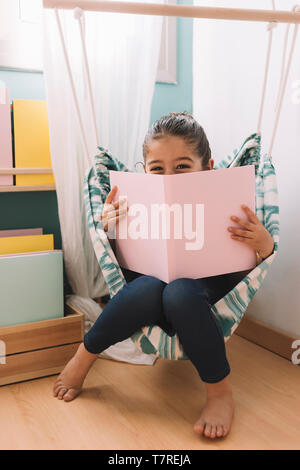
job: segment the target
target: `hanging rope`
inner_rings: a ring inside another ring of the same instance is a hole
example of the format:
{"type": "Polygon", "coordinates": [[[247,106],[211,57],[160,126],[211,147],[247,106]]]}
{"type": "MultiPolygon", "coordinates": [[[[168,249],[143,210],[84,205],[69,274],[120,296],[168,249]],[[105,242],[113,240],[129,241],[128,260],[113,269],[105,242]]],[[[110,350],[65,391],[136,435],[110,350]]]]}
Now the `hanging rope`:
{"type": "MultiPolygon", "coordinates": [[[[284,48],[283,56],[284,60],[282,66],[281,76],[280,91],[278,100],[278,104],[276,112],[274,125],[269,150],[267,155],[270,160],[271,156],[275,139],[276,134],[279,120],[282,107],[283,100],[286,88],[287,82],[288,77],[292,61],[294,51],[298,32],[299,24],[294,24],[294,33],[293,37],[289,56],[288,61],[285,72],[284,71],[286,52],[287,54],[287,39],[286,37],[284,48]]],[[[300,12],[300,8],[297,4],[292,10],[294,12],[300,12]]],[[[287,32],[290,30],[287,28],[287,32]]]]}
{"type": "Polygon", "coordinates": [[[286,28],[285,38],[283,51],[282,58],[281,74],[280,79],[280,85],[278,91],[277,99],[276,102],[277,102],[276,106],[276,110],[278,110],[279,101],[280,93],[283,81],[284,72],[286,59],[286,56],[288,44],[288,40],[290,27],[292,25],[288,24],[286,28]]]}
{"type": "MultiPolygon", "coordinates": [[[[95,158],[91,159],[88,148],[87,140],[83,124],[77,93],[75,88],[73,76],[71,68],[68,54],[62,29],[61,23],[57,8],[54,9],[55,12],[56,20],[60,36],[65,61],[72,92],[73,97],[81,134],[83,144],[86,158],[86,160],[89,164],[89,166],[93,166],[94,170],[96,184],[100,189],[100,185],[97,176],[97,172],[95,162],[95,158]]],[[[96,142],[99,141],[97,137],[96,142]]]]}
{"type": "MultiPolygon", "coordinates": [[[[292,25],[288,24],[286,30],[282,59],[280,83],[277,97],[277,101],[275,117],[269,150],[267,156],[270,160],[276,135],[279,120],[284,96],[291,64],[296,42],[299,25],[294,23],[294,33],[290,52],[288,62],[286,68],[285,67],[288,44],[288,39],[290,27],[292,25]]],[[[266,89],[268,78],[272,46],[273,36],[273,29],[277,26],[277,22],[270,22],[267,27],[269,34],[269,39],[267,53],[265,70],[262,94],[257,129],[257,133],[261,135],[261,126],[264,108],[266,93],[266,89]]],[[[294,12],[300,12],[300,8],[297,4],[292,10],[294,12]]],[[[275,1],[272,0],[272,6],[275,11],[275,1]]]]}
{"type": "MultiPolygon", "coordinates": [[[[278,26],[276,22],[271,22],[267,24],[267,29],[269,32],[269,37],[267,53],[266,61],[264,78],[263,85],[261,102],[258,121],[257,129],[257,133],[261,135],[261,126],[264,108],[265,99],[266,93],[266,89],[269,71],[271,53],[273,37],[273,29],[278,26]]],[[[272,0],[272,5],[274,11],[275,9],[275,0],[272,0]]]]}
{"type": "Polygon", "coordinates": [[[75,87],[69,59],[67,51],[59,14],[57,8],[54,9],[57,24],[61,41],[65,61],[69,78],[74,101],[80,128],[82,138],[87,160],[90,161],[87,142],[86,136],[84,131],[83,122],[81,116],[78,99],[75,87]]]}

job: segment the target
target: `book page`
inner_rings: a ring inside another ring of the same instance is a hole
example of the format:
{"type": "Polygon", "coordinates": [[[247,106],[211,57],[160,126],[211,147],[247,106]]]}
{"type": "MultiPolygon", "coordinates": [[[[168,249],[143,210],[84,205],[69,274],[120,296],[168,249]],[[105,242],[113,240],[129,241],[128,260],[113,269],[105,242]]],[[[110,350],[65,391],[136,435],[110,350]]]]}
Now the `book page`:
{"type": "Polygon", "coordinates": [[[115,231],[116,243],[116,256],[120,266],[147,275],[152,275],[168,283],[167,241],[164,237],[163,228],[163,222],[164,218],[163,213],[162,206],[165,202],[164,188],[163,183],[163,175],[143,174],[131,172],[109,170],[111,190],[116,185],[119,187],[113,202],[117,201],[119,197],[127,196],[127,202],[129,210],[127,217],[120,218],[115,231]]]}
{"type": "Polygon", "coordinates": [[[255,213],[255,170],[254,165],[171,175],[164,175],[166,201],[169,206],[174,208],[174,214],[175,220],[171,237],[168,241],[169,282],[180,277],[199,278],[251,269],[256,266],[256,258],[254,250],[247,245],[231,238],[231,233],[227,230],[228,226],[243,228],[229,218],[235,216],[247,221],[247,216],[241,207],[243,203],[255,213]]]}

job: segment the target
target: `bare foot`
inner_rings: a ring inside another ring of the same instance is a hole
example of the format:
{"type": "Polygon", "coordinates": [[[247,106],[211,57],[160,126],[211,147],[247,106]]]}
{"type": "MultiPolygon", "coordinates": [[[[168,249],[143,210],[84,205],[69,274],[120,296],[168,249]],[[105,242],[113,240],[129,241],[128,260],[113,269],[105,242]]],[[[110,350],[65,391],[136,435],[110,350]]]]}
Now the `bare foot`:
{"type": "Polygon", "coordinates": [[[98,356],[97,354],[92,354],[87,351],[82,342],[75,355],[67,364],[56,380],[53,387],[53,396],[66,401],[72,401],[80,392],[85,378],[91,366],[98,356]]]}
{"type": "Polygon", "coordinates": [[[229,433],[234,413],[234,403],[231,388],[226,377],[224,380],[215,384],[211,384],[205,383],[207,394],[207,401],[199,419],[194,426],[194,431],[198,434],[211,438],[224,437],[229,433]]]}

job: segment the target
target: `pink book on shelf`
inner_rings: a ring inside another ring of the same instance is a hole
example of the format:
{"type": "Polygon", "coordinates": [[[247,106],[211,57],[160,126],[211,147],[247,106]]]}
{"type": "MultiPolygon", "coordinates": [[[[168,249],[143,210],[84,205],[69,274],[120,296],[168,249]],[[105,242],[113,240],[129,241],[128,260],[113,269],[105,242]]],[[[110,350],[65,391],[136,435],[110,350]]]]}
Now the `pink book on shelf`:
{"type": "Polygon", "coordinates": [[[240,205],[245,204],[255,213],[255,169],[253,164],[245,166],[169,175],[159,175],[109,170],[111,188],[118,185],[118,191],[113,202],[125,195],[129,209],[126,217],[121,217],[111,238],[116,238],[116,255],[120,266],[144,274],[155,276],[167,283],[180,277],[199,278],[252,269],[257,265],[255,251],[247,245],[231,238],[231,233],[226,229],[230,226],[242,228],[229,218],[234,215],[246,221],[247,217],[240,205]]]}
{"type": "Polygon", "coordinates": [[[16,229],[4,230],[0,230],[0,237],[10,237],[32,235],[42,235],[43,233],[43,228],[35,228],[31,229],[16,229]]]}
{"type": "Polygon", "coordinates": [[[22,257],[23,256],[32,256],[42,254],[49,254],[57,252],[62,252],[64,251],[59,249],[56,249],[52,250],[46,250],[42,251],[26,252],[18,253],[4,254],[0,254],[0,260],[3,258],[22,257]]]}
{"type": "MultiPolygon", "coordinates": [[[[11,121],[9,91],[7,87],[1,87],[0,83],[0,168],[12,168],[13,166],[12,146],[11,121]]],[[[13,175],[0,175],[0,186],[9,185],[13,185],[13,175]]]]}

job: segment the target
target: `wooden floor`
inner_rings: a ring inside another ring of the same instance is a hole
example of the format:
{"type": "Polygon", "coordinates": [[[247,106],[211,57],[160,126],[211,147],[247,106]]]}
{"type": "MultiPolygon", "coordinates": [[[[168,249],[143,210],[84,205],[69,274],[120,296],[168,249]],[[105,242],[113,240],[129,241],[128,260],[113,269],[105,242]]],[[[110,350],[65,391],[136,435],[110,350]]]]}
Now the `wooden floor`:
{"type": "Polygon", "coordinates": [[[299,368],[288,361],[253,344],[234,334],[227,345],[227,353],[232,370],[230,377],[236,404],[234,423],[230,434],[225,438],[210,440],[194,433],[193,426],[205,401],[204,388],[196,370],[190,361],[172,361],[158,359],[154,366],[135,365],[103,359],[99,359],[88,374],[82,394],[73,401],[66,403],[52,397],[52,386],[56,376],[0,387],[1,420],[0,435],[0,449],[136,449],[170,449],[174,450],[205,449],[300,449],[300,402],[299,398],[300,380],[299,368]]]}

